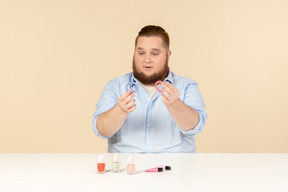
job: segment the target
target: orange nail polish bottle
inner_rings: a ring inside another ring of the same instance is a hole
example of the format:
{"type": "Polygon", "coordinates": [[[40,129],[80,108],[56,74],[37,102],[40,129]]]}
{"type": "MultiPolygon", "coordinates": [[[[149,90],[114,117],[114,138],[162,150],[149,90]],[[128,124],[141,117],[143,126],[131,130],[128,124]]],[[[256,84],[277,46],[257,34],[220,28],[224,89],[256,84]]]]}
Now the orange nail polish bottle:
{"type": "Polygon", "coordinates": [[[104,173],[105,171],[105,165],[103,155],[101,155],[98,157],[98,161],[97,168],[98,173],[104,173]]]}

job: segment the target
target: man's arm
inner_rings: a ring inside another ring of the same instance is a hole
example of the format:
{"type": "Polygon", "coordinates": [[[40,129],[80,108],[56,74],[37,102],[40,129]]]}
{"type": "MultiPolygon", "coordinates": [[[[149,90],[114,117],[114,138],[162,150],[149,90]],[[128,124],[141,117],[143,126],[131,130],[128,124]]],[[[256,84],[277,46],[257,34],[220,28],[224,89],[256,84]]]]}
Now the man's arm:
{"type": "Polygon", "coordinates": [[[135,110],[136,109],[135,100],[132,100],[135,95],[134,93],[132,94],[130,92],[134,90],[130,90],[130,91],[125,93],[122,95],[117,99],[117,103],[113,108],[108,111],[103,113],[98,117],[97,122],[97,128],[100,135],[106,137],[112,136],[114,134],[119,130],[125,121],[129,113],[135,110]]]}
{"type": "Polygon", "coordinates": [[[188,106],[179,99],[179,97],[180,93],[178,89],[166,81],[165,83],[162,83],[163,88],[162,91],[163,92],[162,97],[163,103],[165,104],[169,111],[173,119],[179,127],[181,129],[185,131],[187,131],[195,128],[199,121],[199,117],[198,112],[194,109],[188,106]]]}

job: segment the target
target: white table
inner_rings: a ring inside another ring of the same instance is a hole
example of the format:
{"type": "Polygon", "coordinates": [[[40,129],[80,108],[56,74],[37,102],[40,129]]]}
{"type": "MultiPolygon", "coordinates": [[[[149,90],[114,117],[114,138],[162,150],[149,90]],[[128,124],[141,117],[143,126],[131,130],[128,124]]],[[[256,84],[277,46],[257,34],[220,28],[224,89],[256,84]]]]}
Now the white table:
{"type": "Polygon", "coordinates": [[[135,160],[136,172],[133,176],[126,173],[127,158],[129,154],[119,154],[120,165],[121,169],[120,173],[112,173],[111,168],[112,158],[113,154],[104,154],[104,160],[106,164],[106,172],[103,174],[97,174],[97,162],[99,154],[0,154],[0,192],[18,191],[35,191],[39,192],[48,191],[79,191],[83,192],[120,191],[178,191],[239,191],[243,192],[250,191],[288,191],[288,154],[196,154],[133,154],[135,160]],[[173,170],[157,173],[148,173],[143,170],[159,165],[170,165],[173,170]]]}

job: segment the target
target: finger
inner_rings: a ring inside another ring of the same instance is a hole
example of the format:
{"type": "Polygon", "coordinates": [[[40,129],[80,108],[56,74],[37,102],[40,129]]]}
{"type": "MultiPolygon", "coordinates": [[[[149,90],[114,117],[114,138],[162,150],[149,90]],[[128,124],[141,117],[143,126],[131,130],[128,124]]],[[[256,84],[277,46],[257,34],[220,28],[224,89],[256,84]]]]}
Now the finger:
{"type": "Polygon", "coordinates": [[[135,105],[135,101],[136,102],[134,98],[133,100],[132,100],[124,106],[128,109],[129,109],[134,106],[132,105],[135,105]]]}
{"type": "Polygon", "coordinates": [[[164,93],[171,95],[175,94],[168,86],[164,85],[162,91],[163,94],[166,94],[164,93]]]}
{"type": "Polygon", "coordinates": [[[136,105],[134,105],[126,111],[131,112],[135,110],[136,109],[136,105]]]}
{"type": "Polygon", "coordinates": [[[119,97],[120,102],[124,101],[130,94],[131,96],[131,90],[125,93],[119,97]]]}
{"type": "Polygon", "coordinates": [[[168,101],[169,101],[170,95],[169,93],[164,90],[162,92],[162,97],[163,97],[168,101]]]}
{"type": "Polygon", "coordinates": [[[177,93],[177,88],[170,83],[166,81],[164,84],[166,85],[164,86],[169,88],[169,89],[175,93],[176,91],[177,93]]]}
{"type": "Polygon", "coordinates": [[[129,93],[130,91],[130,94],[133,94],[135,91],[132,89],[130,89],[129,93]]]}
{"type": "Polygon", "coordinates": [[[164,95],[163,93],[161,96],[161,97],[164,104],[166,105],[169,101],[164,95]]]}
{"type": "Polygon", "coordinates": [[[126,105],[132,100],[135,95],[134,93],[129,95],[122,101],[123,104],[126,105]]]}
{"type": "MultiPolygon", "coordinates": [[[[175,87],[173,86],[174,87],[170,87],[165,84],[164,85],[162,92],[163,92],[163,93],[166,97],[168,99],[171,97],[175,97],[177,93],[178,92],[174,92],[171,88],[175,87]]],[[[168,84],[170,84],[169,82],[168,84]]]]}

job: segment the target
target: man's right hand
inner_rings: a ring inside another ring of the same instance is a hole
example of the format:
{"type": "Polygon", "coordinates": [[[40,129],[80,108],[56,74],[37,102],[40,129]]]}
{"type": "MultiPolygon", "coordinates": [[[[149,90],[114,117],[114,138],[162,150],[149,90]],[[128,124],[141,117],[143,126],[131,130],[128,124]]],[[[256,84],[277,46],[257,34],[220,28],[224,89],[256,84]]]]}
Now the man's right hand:
{"type": "Polygon", "coordinates": [[[129,113],[135,110],[136,108],[135,99],[132,98],[136,95],[133,92],[132,94],[133,90],[132,88],[131,90],[127,92],[120,96],[117,100],[118,105],[124,112],[129,113]]]}

